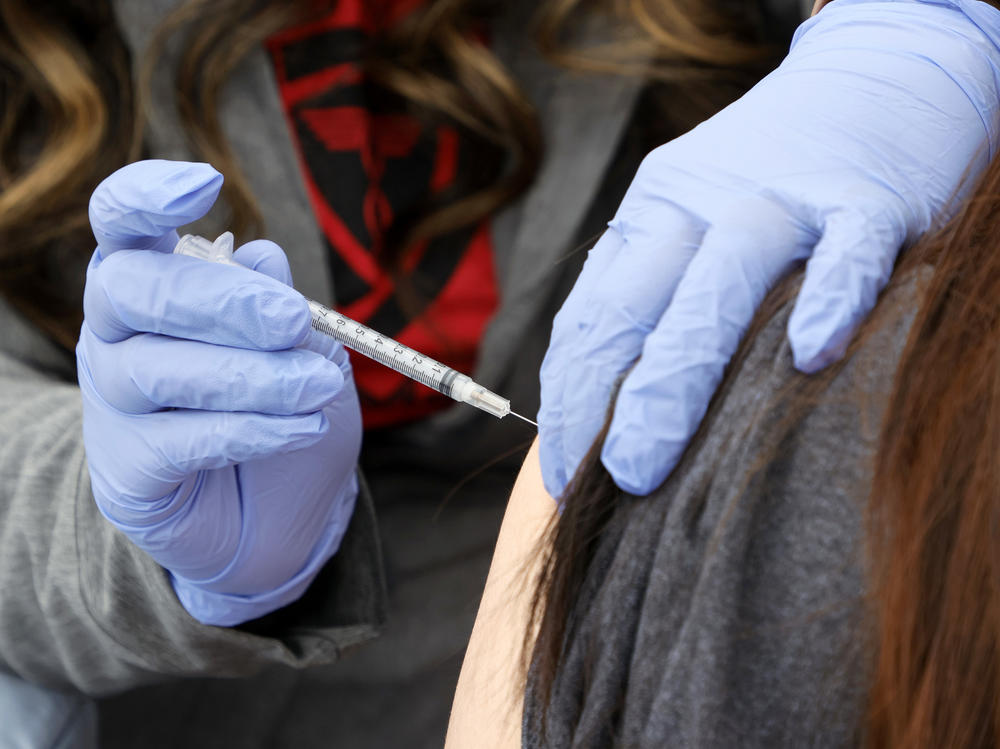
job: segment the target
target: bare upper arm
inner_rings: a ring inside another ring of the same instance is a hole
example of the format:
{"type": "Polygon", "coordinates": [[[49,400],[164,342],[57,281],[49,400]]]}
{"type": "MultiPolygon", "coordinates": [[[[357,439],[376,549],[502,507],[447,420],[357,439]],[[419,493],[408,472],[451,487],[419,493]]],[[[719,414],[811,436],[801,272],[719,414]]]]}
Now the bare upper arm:
{"type": "Polygon", "coordinates": [[[454,701],[446,745],[446,749],[520,747],[523,692],[520,677],[521,650],[527,625],[531,599],[540,565],[539,543],[556,511],[556,504],[544,489],[538,458],[538,443],[536,439],[525,460],[507,507],[473,632],[465,658],[454,701]]]}

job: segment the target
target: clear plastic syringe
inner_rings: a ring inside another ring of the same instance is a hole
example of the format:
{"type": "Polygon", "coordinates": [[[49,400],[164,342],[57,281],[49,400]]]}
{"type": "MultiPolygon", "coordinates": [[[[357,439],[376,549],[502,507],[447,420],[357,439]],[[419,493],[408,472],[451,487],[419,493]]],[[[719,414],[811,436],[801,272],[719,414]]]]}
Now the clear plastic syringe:
{"type": "MultiPolygon", "coordinates": [[[[509,401],[478,384],[469,377],[402,344],[317,302],[307,299],[312,316],[312,328],[340,341],[343,345],[372,359],[457,401],[469,404],[499,418],[510,414],[537,427],[536,423],[511,410],[509,401]]],[[[187,255],[225,264],[237,264],[232,258],[234,239],[230,232],[225,232],[213,242],[203,237],[189,234],[182,237],[174,249],[174,253],[187,255]]]]}

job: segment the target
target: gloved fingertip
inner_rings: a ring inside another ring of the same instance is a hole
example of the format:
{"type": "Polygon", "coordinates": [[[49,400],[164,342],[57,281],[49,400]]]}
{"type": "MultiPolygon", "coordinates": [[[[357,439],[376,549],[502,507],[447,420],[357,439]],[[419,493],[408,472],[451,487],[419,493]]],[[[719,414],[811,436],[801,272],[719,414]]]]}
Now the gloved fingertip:
{"type": "Polygon", "coordinates": [[[297,347],[317,354],[337,364],[345,374],[350,371],[350,364],[346,351],[341,343],[332,337],[311,328],[301,342],[297,344],[297,347]]]}
{"type": "Polygon", "coordinates": [[[840,360],[843,356],[846,346],[835,346],[831,344],[818,348],[813,346],[803,349],[797,348],[793,342],[792,347],[794,368],[805,374],[815,374],[840,360]]]}
{"type": "Polygon", "coordinates": [[[560,474],[542,471],[542,484],[550,497],[555,497],[557,500],[562,498],[562,496],[566,491],[566,482],[560,474]]]}
{"type": "Polygon", "coordinates": [[[289,352],[280,355],[287,364],[284,365],[279,386],[275,390],[280,399],[276,402],[284,404],[284,410],[274,410],[273,413],[302,414],[318,412],[332,404],[342,396],[347,380],[343,371],[336,363],[325,358],[300,349],[294,349],[289,352]]]}
{"type": "Polygon", "coordinates": [[[346,380],[341,368],[335,363],[328,360],[324,360],[317,384],[316,391],[316,407],[320,409],[329,405],[337,399],[343,392],[346,380]]]}
{"type": "Polygon", "coordinates": [[[566,486],[565,473],[557,462],[551,456],[551,450],[544,449],[544,442],[540,444],[540,450],[539,457],[543,482],[543,485],[549,495],[555,498],[560,498],[565,491],[566,486]]]}
{"type": "Polygon", "coordinates": [[[161,176],[163,184],[169,187],[179,195],[193,194],[205,190],[218,194],[224,181],[224,176],[208,163],[161,160],[151,160],[147,163],[155,166],[161,176]]]}
{"type": "Polygon", "coordinates": [[[789,319],[787,331],[795,368],[805,374],[813,374],[840,360],[843,356],[858,322],[859,316],[846,309],[833,298],[817,296],[800,297],[789,319]]]}
{"type": "Polygon", "coordinates": [[[165,180],[158,193],[149,195],[150,202],[155,206],[158,200],[163,201],[159,208],[159,213],[166,217],[177,217],[187,223],[203,216],[211,207],[217,199],[223,184],[223,176],[207,164],[191,164],[190,172],[179,174],[174,178],[165,180]]]}
{"type": "Polygon", "coordinates": [[[650,439],[643,429],[613,423],[601,451],[601,461],[619,488],[628,493],[638,496],[646,496],[660,486],[679,461],[680,453],[672,444],[666,444],[660,440],[650,439]]]}
{"type": "Polygon", "coordinates": [[[817,372],[842,358],[858,326],[873,308],[881,291],[888,283],[903,237],[896,226],[881,217],[874,218],[862,212],[841,211],[831,215],[807,265],[803,282],[788,322],[787,330],[796,368],[806,373],[817,372]]]}
{"type": "Polygon", "coordinates": [[[292,276],[287,257],[281,247],[272,241],[263,239],[249,241],[237,249],[233,254],[233,259],[240,264],[250,269],[267,275],[287,285],[292,286],[292,276]]]}
{"type": "Polygon", "coordinates": [[[343,389],[347,376],[339,362],[335,360],[326,360],[324,364],[325,371],[330,378],[331,387],[335,385],[338,391],[343,389]]]}
{"type": "Polygon", "coordinates": [[[648,482],[644,481],[636,465],[635,456],[628,459],[622,460],[613,449],[609,450],[607,444],[602,448],[601,459],[602,463],[618,487],[625,492],[638,496],[644,496],[652,490],[648,487],[648,482]]]}
{"type": "Polygon", "coordinates": [[[312,325],[312,314],[305,297],[298,295],[302,303],[301,306],[296,312],[293,325],[292,330],[297,331],[293,335],[293,341],[289,347],[295,347],[301,345],[311,334],[313,330],[312,325]]]}
{"type": "Polygon", "coordinates": [[[312,315],[305,297],[282,284],[280,290],[266,286],[246,289],[247,295],[239,299],[238,307],[247,310],[244,316],[246,320],[258,319],[261,323],[249,337],[263,350],[278,350],[299,347],[309,339],[312,333],[312,315]]]}

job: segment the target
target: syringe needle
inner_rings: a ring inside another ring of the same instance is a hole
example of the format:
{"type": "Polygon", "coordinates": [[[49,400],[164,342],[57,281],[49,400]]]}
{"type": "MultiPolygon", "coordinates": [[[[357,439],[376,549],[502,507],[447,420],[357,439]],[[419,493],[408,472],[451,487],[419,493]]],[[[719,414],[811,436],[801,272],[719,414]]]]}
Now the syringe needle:
{"type": "Polygon", "coordinates": [[[511,410],[509,413],[526,422],[532,425],[537,429],[538,427],[537,423],[511,410]]]}

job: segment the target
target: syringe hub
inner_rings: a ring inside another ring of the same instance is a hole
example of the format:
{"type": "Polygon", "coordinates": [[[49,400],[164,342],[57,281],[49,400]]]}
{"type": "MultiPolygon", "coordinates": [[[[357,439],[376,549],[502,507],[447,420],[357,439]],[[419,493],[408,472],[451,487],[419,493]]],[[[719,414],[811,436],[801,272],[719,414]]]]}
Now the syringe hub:
{"type": "Polygon", "coordinates": [[[188,234],[183,236],[172,251],[177,254],[182,254],[218,263],[234,265],[238,264],[232,259],[234,244],[234,237],[232,233],[227,231],[221,235],[213,242],[201,236],[188,234]]]}
{"type": "Polygon", "coordinates": [[[510,401],[492,392],[475,382],[466,375],[460,375],[453,384],[451,397],[485,411],[498,418],[502,418],[511,412],[510,401]]]}

